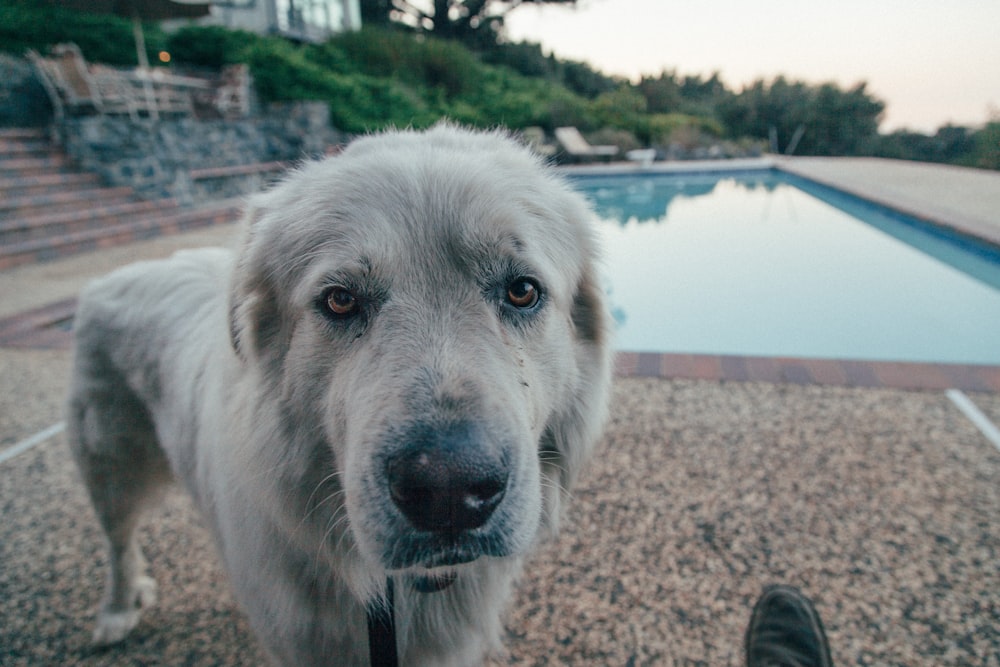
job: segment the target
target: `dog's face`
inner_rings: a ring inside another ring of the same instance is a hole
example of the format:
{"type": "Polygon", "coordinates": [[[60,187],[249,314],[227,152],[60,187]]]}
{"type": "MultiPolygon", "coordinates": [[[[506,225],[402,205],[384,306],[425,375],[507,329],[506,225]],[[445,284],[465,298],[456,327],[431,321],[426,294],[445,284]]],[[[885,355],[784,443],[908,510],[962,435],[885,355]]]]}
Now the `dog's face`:
{"type": "MultiPolygon", "coordinates": [[[[236,271],[232,305],[234,345],[278,399],[291,440],[310,440],[332,454],[328,482],[333,479],[331,543],[357,549],[370,567],[382,571],[408,571],[427,586],[448,583],[452,569],[482,557],[502,557],[523,553],[536,537],[541,524],[552,525],[558,516],[560,490],[568,486],[602,426],[608,377],[607,319],[600,290],[594,283],[594,251],[586,205],[521,147],[502,137],[441,127],[426,133],[399,133],[362,139],[338,156],[309,166],[255,202],[245,246],[236,271]]],[[[308,448],[289,456],[313,457],[308,448]]]]}

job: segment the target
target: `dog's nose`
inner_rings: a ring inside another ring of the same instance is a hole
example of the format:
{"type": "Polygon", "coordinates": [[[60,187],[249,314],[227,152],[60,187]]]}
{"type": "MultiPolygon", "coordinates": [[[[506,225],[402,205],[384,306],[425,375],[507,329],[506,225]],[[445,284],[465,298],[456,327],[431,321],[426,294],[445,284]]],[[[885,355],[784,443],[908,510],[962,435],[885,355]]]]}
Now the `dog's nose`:
{"type": "Polygon", "coordinates": [[[504,497],[508,480],[508,470],[501,457],[482,451],[475,441],[468,441],[468,430],[460,427],[459,432],[440,434],[408,448],[388,461],[386,472],[390,494],[396,506],[418,530],[455,533],[476,528],[484,524],[504,497]]]}

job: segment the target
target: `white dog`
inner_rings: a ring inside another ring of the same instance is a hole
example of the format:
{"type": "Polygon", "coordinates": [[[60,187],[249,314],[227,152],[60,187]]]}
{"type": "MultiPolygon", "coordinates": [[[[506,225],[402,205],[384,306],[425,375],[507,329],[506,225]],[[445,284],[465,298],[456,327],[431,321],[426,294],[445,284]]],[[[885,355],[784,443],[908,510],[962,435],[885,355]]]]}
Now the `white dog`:
{"type": "Polygon", "coordinates": [[[141,512],[175,476],[184,481],[212,528],[238,599],[274,662],[284,665],[368,664],[366,611],[394,589],[398,652],[402,665],[472,665],[500,643],[501,616],[524,556],[558,522],[561,501],[602,431],[610,374],[609,322],[595,274],[595,245],[585,202],[528,151],[499,133],[479,134],[443,125],[425,133],[399,132],[360,139],[338,156],[308,165],[251,203],[240,253],[208,248],[126,267],[92,284],[81,298],[76,324],[76,354],[68,417],[71,444],[111,549],[109,584],[94,636],[99,643],[122,641],[156,593],[133,533],[141,512]]]}

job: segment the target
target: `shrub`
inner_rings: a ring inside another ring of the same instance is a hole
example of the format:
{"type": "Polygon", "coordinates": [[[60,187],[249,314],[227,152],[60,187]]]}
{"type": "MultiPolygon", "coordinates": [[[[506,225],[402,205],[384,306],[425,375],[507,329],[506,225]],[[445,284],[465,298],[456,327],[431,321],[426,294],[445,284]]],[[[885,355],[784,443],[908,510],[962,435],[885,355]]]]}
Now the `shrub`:
{"type": "Polygon", "coordinates": [[[246,53],[257,91],[263,101],[321,100],[329,103],[331,122],[340,129],[350,132],[366,132],[390,126],[425,126],[433,122],[433,116],[419,98],[393,82],[357,74],[335,72],[315,63],[307,57],[308,51],[305,47],[297,47],[277,38],[257,41],[246,53]]]}
{"type": "Polygon", "coordinates": [[[442,89],[448,99],[469,92],[476,88],[483,65],[469,50],[457,43],[434,38],[421,38],[401,32],[381,29],[364,29],[357,32],[342,33],[331,40],[330,44],[340,50],[355,68],[367,75],[401,80],[413,85],[419,83],[430,89],[442,89]]]}
{"type": "Polygon", "coordinates": [[[321,44],[308,46],[307,57],[318,65],[335,72],[347,73],[360,72],[359,68],[344,51],[343,49],[332,41],[328,41],[321,44]]]}
{"type": "Polygon", "coordinates": [[[593,115],[594,124],[599,128],[608,127],[632,131],[641,127],[641,122],[646,113],[647,106],[646,99],[632,87],[623,85],[616,90],[599,95],[593,102],[591,111],[593,115]]]}
{"type": "Polygon", "coordinates": [[[507,67],[524,76],[552,79],[557,77],[557,69],[555,59],[544,55],[540,44],[524,42],[498,44],[491,48],[485,49],[481,54],[484,62],[494,65],[507,67]]]}
{"type": "Polygon", "coordinates": [[[229,64],[245,62],[248,50],[259,38],[255,34],[237,30],[231,30],[217,26],[196,26],[192,25],[181,28],[167,37],[167,47],[175,61],[201,66],[218,68],[229,64]]]}
{"type": "MultiPolygon", "coordinates": [[[[94,14],[22,1],[0,3],[0,49],[21,57],[27,49],[33,49],[44,52],[57,43],[76,42],[87,60],[115,65],[132,66],[137,64],[136,48],[130,21],[116,16],[94,14]]],[[[154,54],[165,46],[165,34],[154,24],[144,25],[144,34],[148,53],[154,54]]]]}
{"type": "Polygon", "coordinates": [[[723,134],[723,127],[715,119],[678,113],[669,113],[665,114],[650,114],[645,120],[647,139],[652,144],[668,143],[675,134],[680,133],[689,135],[693,131],[697,133],[718,137],[723,134]]]}
{"type": "Polygon", "coordinates": [[[571,61],[563,61],[561,65],[562,76],[560,81],[571,91],[592,100],[603,93],[609,93],[622,85],[622,81],[605,75],[595,70],[586,63],[571,61]]]}
{"type": "Polygon", "coordinates": [[[355,68],[369,75],[386,77],[399,73],[408,59],[412,57],[412,38],[399,33],[384,29],[364,28],[360,31],[343,33],[332,38],[328,43],[342,52],[355,68]]]}
{"type": "Polygon", "coordinates": [[[996,170],[1000,170],[1000,120],[994,120],[986,124],[975,136],[975,146],[968,161],[971,166],[996,170]]]}

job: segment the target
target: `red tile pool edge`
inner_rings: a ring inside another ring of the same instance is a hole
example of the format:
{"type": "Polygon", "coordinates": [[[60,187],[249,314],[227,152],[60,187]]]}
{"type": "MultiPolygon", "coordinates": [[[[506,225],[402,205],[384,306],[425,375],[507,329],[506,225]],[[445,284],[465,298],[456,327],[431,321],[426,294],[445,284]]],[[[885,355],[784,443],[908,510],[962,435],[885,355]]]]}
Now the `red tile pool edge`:
{"type": "MultiPolygon", "coordinates": [[[[1000,393],[1000,366],[889,362],[722,355],[675,354],[646,352],[618,352],[615,361],[615,373],[620,377],[647,377],[709,380],[714,381],[756,381],[760,382],[910,389],[954,389],[1000,393]]],[[[77,300],[67,299],[43,307],[0,319],[0,348],[65,349],[70,347],[72,335],[68,328],[55,326],[73,317],[77,300]]]]}
{"type": "Polygon", "coordinates": [[[615,362],[615,373],[620,377],[648,377],[732,381],[756,381],[760,382],[910,389],[955,389],[1000,393],[1000,366],[844,360],[716,355],[675,354],[644,352],[618,352],[615,362]]]}

